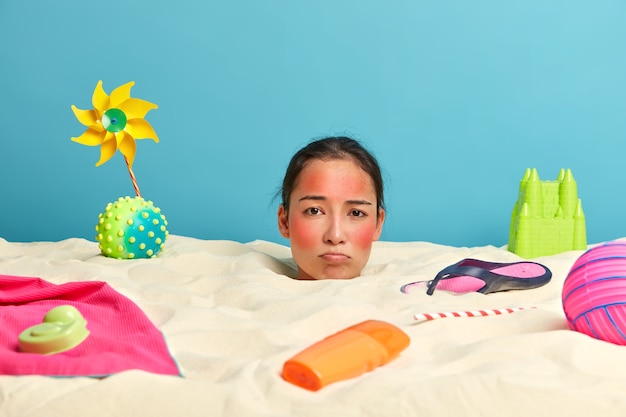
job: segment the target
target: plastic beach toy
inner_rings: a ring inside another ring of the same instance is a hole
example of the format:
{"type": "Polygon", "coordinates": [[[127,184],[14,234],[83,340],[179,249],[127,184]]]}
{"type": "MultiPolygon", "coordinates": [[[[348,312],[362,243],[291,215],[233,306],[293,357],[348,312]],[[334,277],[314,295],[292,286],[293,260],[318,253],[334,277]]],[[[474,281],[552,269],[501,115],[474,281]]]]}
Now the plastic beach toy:
{"type": "Polygon", "coordinates": [[[43,322],[28,328],[21,332],[18,338],[19,348],[21,352],[42,354],[53,354],[63,352],[73,348],[77,346],[85,340],[89,334],[86,321],[78,310],[74,307],[70,305],[62,305],[52,309],[43,317],[43,322]]]}
{"type": "Polygon", "coordinates": [[[399,355],[410,344],[410,339],[402,330],[386,322],[374,320],[368,320],[347,328],[312,345],[299,353],[284,363],[282,375],[285,380],[293,384],[312,391],[316,391],[331,383],[355,377],[387,363],[399,355]]]}
{"type": "Polygon", "coordinates": [[[75,142],[89,146],[100,146],[100,159],[95,166],[101,165],[111,159],[118,149],[123,156],[136,194],[135,200],[128,197],[120,198],[115,202],[108,204],[104,212],[100,214],[96,229],[101,253],[107,256],[124,259],[155,257],[163,248],[168,235],[167,222],[160,209],[142,198],[132,167],[136,152],[136,140],[148,138],[158,142],[158,137],[149,122],[143,119],[149,111],[159,107],[155,104],[129,95],[134,82],[130,82],[116,88],[109,95],[102,89],[102,81],[98,81],[92,97],[93,110],[82,110],[73,105],[72,110],[80,123],[88,128],[81,136],[70,138],[75,142]]]}
{"type": "Polygon", "coordinates": [[[570,270],[565,280],[562,292],[562,305],[569,325],[571,329],[601,340],[620,345],[626,345],[626,242],[614,241],[589,249],[579,257],[570,270]]]}
{"type": "Polygon", "coordinates": [[[532,258],[559,253],[572,250],[582,250],[587,248],[585,219],[581,201],[578,197],[577,185],[570,169],[561,169],[555,181],[544,181],[540,180],[537,170],[527,168],[519,186],[518,199],[514,207],[510,223],[508,250],[524,258],[532,258]]]}
{"type": "Polygon", "coordinates": [[[155,256],[163,248],[167,235],[167,220],[158,207],[153,206],[152,201],[147,201],[140,197],[131,198],[127,196],[107,205],[104,212],[99,215],[96,239],[102,252],[107,256],[122,259],[149,258],[155,256]]]}
{"type": "Polygon", "coordinates": [[[131,88],[135,85],[132,81],[116,88],[112,91],[110,96],[103,90],[102,81],[98,81],[92,97],[93,110],[81,110],[72,104],[71,108],[80,123],[88,128],[80,137],[73,137],[72,140],[78,143],[89,146],[100,146],[101,156],[96,166],[101,165],[109,160],[118,149],[123,155],[130,170],[133,163],[136,151],[136,139],[150,138],[158,143],[159,139],[151,125],[144,118],[150,110],[158,108],[156,104],[130,96],[131,88]]]}

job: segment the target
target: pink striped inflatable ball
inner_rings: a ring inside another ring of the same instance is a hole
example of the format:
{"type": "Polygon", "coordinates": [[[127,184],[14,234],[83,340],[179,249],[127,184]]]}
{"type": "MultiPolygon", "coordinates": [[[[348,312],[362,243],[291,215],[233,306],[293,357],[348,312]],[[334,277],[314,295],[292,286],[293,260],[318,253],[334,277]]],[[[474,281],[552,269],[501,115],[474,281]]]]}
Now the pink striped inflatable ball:
{"type": "Polygon", "coordinates": [[[589,249],[579,257],[570,270],[565,280],[562,292],[562,304],[569,325],[571,329],[588,335],[594,338],[620,345],[626,345],[626,242],[614,241],[589,249]]]}

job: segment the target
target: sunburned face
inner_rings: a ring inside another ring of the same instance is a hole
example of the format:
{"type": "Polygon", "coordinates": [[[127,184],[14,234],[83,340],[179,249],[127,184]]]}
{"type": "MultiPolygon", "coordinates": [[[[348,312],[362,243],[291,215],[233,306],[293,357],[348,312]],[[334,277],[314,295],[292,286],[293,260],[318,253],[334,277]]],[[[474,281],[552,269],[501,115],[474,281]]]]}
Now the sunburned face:
{"type": "Polygon", "coordinates": [[[378,239],[382,230],[385,214],[383,209],[377,209],[377,199],[372,179],[352,159],[334,159],[330,160],[313,160],[308,162],[301,172],[290,197],[288,213],[281,204],[278,213],[279,228],[282,235],[290,239],[291,252],[298,267],[298,279],[347,279],[359,276],[369,257],[373,241],[378,239]]]}

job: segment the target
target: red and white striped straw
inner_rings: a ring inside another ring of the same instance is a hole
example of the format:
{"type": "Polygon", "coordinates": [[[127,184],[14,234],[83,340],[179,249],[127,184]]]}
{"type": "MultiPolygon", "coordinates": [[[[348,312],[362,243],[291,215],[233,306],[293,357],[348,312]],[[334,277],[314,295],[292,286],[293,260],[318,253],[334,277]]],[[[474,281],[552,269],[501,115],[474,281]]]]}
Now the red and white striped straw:
{"type": "Polygon", "coordinates": [[[512,308],[493,309],[481,310],[455,311],[451,312],[429,313],[414,314],[414,318],[418,321],[428,321],[442,318],[459,317],[481,317],[499,315],[512,313],[526,309],[535,308],[536,307],[516,307],[512,308]]]}

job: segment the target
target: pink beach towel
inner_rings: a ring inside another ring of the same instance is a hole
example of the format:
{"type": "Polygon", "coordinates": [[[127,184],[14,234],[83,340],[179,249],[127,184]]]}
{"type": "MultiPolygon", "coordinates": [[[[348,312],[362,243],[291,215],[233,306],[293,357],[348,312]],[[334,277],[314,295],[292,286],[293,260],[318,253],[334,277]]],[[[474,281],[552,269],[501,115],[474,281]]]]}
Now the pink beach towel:
{"type": "Polygon", "coordinates": [[[97,281],[73,282],[57,285],[37,278],[0,275],[0,374],[15,375],[83,376],[100,377],[127,370],[133,369],[168,375],[181,375],[177,365],[169,352],[162,334],[150,321],[140,308],[129,299],[112,289],[107,283],[97,281]],[[20,352],[18,348],[18,336],[25,329],[42,322],[44,315],[51,309],[61,305],[71,305],[78,309],[86,320],[90,334],[81,344],[67,351],[50,355],[20,352]]]}

